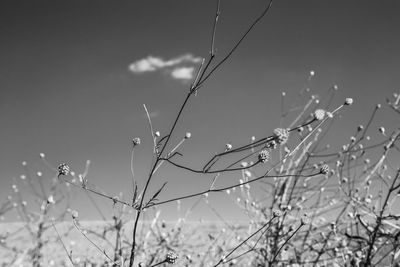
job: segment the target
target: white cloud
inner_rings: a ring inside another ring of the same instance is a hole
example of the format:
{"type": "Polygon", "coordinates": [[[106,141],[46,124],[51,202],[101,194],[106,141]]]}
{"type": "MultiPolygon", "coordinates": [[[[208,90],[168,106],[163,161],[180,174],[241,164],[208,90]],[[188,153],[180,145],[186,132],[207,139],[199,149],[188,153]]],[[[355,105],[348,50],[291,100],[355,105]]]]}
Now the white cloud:
{"type": "Polygon", "coordinates": [[[181,80],[189,80],[193,78],[194,68],[195,67],[180,67],[173,69],[171,73],[171,76],[176,79],[181,80]]]}
{"type": "Polygon", "coordinates": [[[166,61],[159,57],[149,56],[143,59],[134,62],[129,65],[129,70],[132,72],[137,74],[145,72],[150,72],[169,67],[171,67],[184,63],[200,63],[202,59],[198,57],[194,57],[194,56],[190,54],[186,54],[178,57],[167,60],[166,61]]]}

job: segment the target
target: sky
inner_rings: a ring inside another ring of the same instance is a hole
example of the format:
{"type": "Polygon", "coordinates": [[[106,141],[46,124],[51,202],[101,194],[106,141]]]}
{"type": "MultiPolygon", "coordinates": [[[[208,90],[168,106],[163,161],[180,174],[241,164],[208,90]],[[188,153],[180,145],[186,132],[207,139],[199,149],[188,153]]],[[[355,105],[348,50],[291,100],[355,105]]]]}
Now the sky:
{"type": "MultiPolygon", "coordinates": [[[[130,166],[132,138],[140,136],[142,143],[135,152],[135,177],[142,188],[150,167],[152,143],[143,103],[147,107],[155,130],[163,134],[167,133],[189,88],[191,78],[203,58],[208,56],[216,1],[172,0],[159,1],[47,0],[30,1],[6,0],[0,4],[0,121],[0,195],[2,200],[12,193],[11,187],[24,171],[21,162],[26,161],[32,173],[46,169],[39,156],[42,152],[54,167],[65,161],[76,173],[83,173],[86,160],[92,161],[88,179],[113,196],[123,191],[128,199],[131,192],[130,166]]],[[[179,150],[185,157],[184,163],[199,169],[212,155],[224,149],[226,142],[238,145],[247,143],[252,136],[261,137],[269,135],[277,127],[290,125],[290,119],[280,121],[281,93],[286,92],[285,109],[289,108],[301,91],[308,88],[323,101],[327,90],[337,84],[338,90],[332,105],[339,106],[346,97],[353,97],[354,105],[343,114],[330,138],[334,144],[344,144],[359,123],[365,123],[374,106],[399,91],[400,77],[400,37],[398,33],[400,2],[396,0],[374,1],[370,0],[336,1],[306,0],[300,1],[276,0],[267,16],[259,23],[233,55],[206,83],[197,96],[190,101],[171,140],[171,145],[178,143],[188,131],[192,135],[179,150]],[[316,74],[310,78],[310,71],[316,74]]],[[[266,5],[267,1],[222,0],[220,18],[215,38],[216,62],[224,56],[266,5]]],[[[211,178],[175,170],[168,165],[152,181],[150,192],[154,192],[167,180],[167,187],[160,200],[208,188],[211,178]]],[[[99,215],[85,195],[77,193],[72,206],[81,211],[85,219],[98,219],[99,215]]],[[[224,209],[230,201],[226,196],[215,195],[209,198],[216,208],[228,218],[236,218],[237,208],[224,209]]],[[[386,108],[378,114],[377,121],[391,131],[399,125],[399,120],[386,108]]],[[[198,208],[198,216],[213,220],[216,216],[204,205],[198,208]]],[[[94,197],[100,206],[110,209],[109,202],[94,197]]],[[[220,184],[228,184],[238,179],[226,177],[220,184]]],[[[175,204],[165,206],[165,210],[176,208],[175,204]]]]}

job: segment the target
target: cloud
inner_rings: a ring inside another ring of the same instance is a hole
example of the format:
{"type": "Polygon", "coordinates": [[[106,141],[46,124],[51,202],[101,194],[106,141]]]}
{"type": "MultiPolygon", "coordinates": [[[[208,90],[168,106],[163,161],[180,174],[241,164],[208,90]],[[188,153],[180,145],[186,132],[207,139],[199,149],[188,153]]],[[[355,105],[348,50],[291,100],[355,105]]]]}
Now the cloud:
{"type": "Polygon", "coordinates": [[[184,81],[193,78],[194,67],[183,66],[181,67],[175,67],[181,64],[185,64],[186,65],[190,63],[195,64],[201,63],[202,59],[194,56],[190,54],[185,54],[178,57],[167,60],[165,60],[160,57],[156,57],[149,55],[148,57],[138,60],[134,62],[129,65],[129,69],[132,73],[137,74],[148,72],[154,72],[163,69],[168,69],[166,73],[172,76],[171,77],[175,79],[184,81]],[[170,68],[174,68],[171,71],[170,68]]]}
{"type": "Polygon", "coordinates": [[[171,73],[171,76],[176,79],[181,80],[190,80],[193,78],[194,68],[195,67],[180,67],[173,69],[171,73]]]}

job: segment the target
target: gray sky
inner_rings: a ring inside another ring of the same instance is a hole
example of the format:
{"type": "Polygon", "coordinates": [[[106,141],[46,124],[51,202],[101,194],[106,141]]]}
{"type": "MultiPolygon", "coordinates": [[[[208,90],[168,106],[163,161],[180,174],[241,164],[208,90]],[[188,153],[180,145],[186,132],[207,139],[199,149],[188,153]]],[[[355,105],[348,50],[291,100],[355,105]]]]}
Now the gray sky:
{"type": "MultiPolygon", "coordinates": [[[[43,168],[38,155],[43,152],[54,165],[66,161],[77,173],[82,172],[87,158],[93,162],[88,179],[113,195],[121,191],[130,193],[130,139],[138,135],[144,142],[136,154],[137,178],[142,186],[149,167],[151,143],[146,119],[142,104],[146,104],[152,115],[154,127],[163,134],[167,132],[188,89],[187,79],[198,65],[199,59],[208,55],[211,31],[216,2],[187,0],[173,1],[49,1],[14,1],[3,1],[0,5],[0,162],[0,194],[3,198],[11,192],[12,178],[24,174],[20,162],[27,161],[33,171],[43,168]]],[[[301,1],[276,0],[270,12],[232,57],[207,83],[185,112],[171,144],[177,143],[187,130],[192,133],[192,138],[181,149],[188,165],[198,168],[215,153],[222,150],[227,142],[243,144],[249,141],[251,136],[264,137],[280,125],[280,97],[282,90],[287,93],[287,108],[300,91],[309,86],[312,93],[324,97],[327,90],[335,84],[340,87],[333,105],[340,105],[345,97],[354,97],[355,103],[337,124],[330,141],[339,144],[345,143],[357,125],[365,122],[375,103],[382,103],[400,88],[400,51],[399,18],[400,2],[396,0],[374,1],[370,0],[336,1],[307,0],[301,1]],[[306,82],[312,69],[316,74],[311,81],[306,82]]],[[[266,1],[225,0],[221,5],[221,15],[216,38],[217,60],[227,52],[265,5],[266,1]]],[[[211,177],[204,178],[166,167],[165,172],[155,178],[152,191],[168,179],[167,191],[160,198],[167,198],[207,187],[211,177]]],[[[390,131],[400,123],[389,111],[383,111],[377,119],[390,131]]],[[[85,198],[77,197],[78,208],[86,212],[86,218],[98,218],[85,198]]],[[[216,208],[222,209],[229,202],[216,195],[216,208]]],[[[204,206],[198,214],[210,213],[204,206]]],[[[220,184],[229,184],[232,180],[226,178],[220,184]]],[[[233,209],[226,217],[235,217],[233,209]]],[[[288,126],[290,119],[281,125],[288,126]]]]}

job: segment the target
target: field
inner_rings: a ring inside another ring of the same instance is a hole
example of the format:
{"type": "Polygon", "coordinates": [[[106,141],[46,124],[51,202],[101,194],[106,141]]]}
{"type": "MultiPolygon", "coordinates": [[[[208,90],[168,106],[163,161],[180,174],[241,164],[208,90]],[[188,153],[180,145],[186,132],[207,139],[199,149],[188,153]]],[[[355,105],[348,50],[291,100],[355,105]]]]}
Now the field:
{"type": "MultiPolygon", "coordinates": [[[[146,240],[143,249],[154,254],[155,259],[162,258],[165,251],[163,244],[168,242],[168,248],[182,253],[177,263],[178,266],[207,266],[212,263],[213,255],[219,254],[218,249],[222,251],[223,247],[229,247],[234,245],[236,239],[230,227],[244,237],[248,229],[246,225],[222,225],[218,222],[157,223],[153,222],[144,222],[143,234],[146,240]],[[159,240],[164,237],[164,241],[159,240]]],[[[1,223],[0,232],[9,236],[6,247],[0,249],[1,266],[31,266],[30,257],[35,244],[28,231],[23,223],[1,223]]],[[[77,266],[100,266],[108,259],[78,231],[71,222],[57,223],[56,228],[69,252],[71,250],[77,266]]],[[[42,247],[43,253],[42,266],[71,266],[66,253],[54,229],[50,229],[43,237],[48,243],[42,247]]],[[[89,222],[81,222],[81,227],[85,230],[92,241],[105,250],[107,254],[112,255],[116,235],[112,233],[106,233],[106,241],[101,235],[114,223],[101,221],[91,221],[89,222]]],[[[132,233],[132,228],[127,227],[124,231],[124,242],[128,243],[132,233]]],[[[242,261],[238,266],[247,266],[242,261]]]]}

